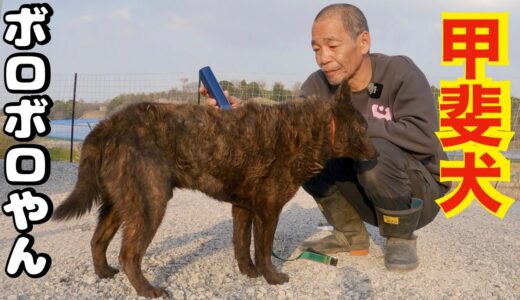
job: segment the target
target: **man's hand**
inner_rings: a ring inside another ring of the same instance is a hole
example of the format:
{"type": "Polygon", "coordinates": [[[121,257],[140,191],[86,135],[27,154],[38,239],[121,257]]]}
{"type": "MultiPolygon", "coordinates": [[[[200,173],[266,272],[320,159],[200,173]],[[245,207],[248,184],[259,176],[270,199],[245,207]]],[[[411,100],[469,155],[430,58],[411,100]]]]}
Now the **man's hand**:
{"type": "MultiPolygon", "coordinates": [[[[209,97],[208,94],[207,89],[203,86],[201,86],[199,90],[200,93],[206,97],[205,104],[216,108],[216,109],[220,109],[220,108],[217,104],[217,103],[216,99],[209,97]]],[[[232,108],[234,108],[238,107],[240,100],[237,98],[229,95],[228,91],[224,91],[224,94],[228,100],[232,108]]]]}

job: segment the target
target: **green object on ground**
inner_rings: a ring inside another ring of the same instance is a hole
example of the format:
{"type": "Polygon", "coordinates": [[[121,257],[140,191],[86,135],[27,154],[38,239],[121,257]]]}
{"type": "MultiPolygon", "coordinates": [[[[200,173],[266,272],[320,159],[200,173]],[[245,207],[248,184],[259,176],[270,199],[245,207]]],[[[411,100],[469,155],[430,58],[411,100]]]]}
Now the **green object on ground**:
{"type": "Polygon", "coordinates": [[[299,259],[305,259],[333,266],[337,266],[338,259],[335,257],[331,256],[315,251],[311,250],[313,249],[309,249],[305,251],[304,251],[297,256],[296,258],[290,259],[285,259],[278,256],[273,250],[272,255],[276,258],[285,261],[293,261],[299,259]]]}

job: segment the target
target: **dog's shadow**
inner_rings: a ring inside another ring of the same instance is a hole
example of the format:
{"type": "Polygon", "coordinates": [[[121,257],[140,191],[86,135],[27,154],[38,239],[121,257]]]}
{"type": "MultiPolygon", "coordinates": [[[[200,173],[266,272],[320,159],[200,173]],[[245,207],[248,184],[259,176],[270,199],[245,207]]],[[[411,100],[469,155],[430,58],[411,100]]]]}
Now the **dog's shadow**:
{"type": "MultiPolygon", "coordinates": [[[[146,255],[150,257],[163,255],[169,257],[160,264],[157,264],[155,273],[164,274],[152,280],[154,284],[163,285],[168,281],[168,277],[177,275],[181,270],[224,249],[232,249],[232,227],[231,208],[229,218],[201,231],[167,239],[152,246],[146,255]],[[189,247],[190,251],[182,251],[183,255],[176,255],[172,258],[172,251],[181,247],[189,247]],[[193,243],[199,244],[194,248],[193,243]]],[[[281,214],[273,244],[273,250],[279,257],[290,258],[296,257],[300,251],[298,247],[305,240],[316,234],[320,234],[317,225],[325,223],[325,219],[317,207],[306,208],[297,203],[290,204],[281,214]]],[[[349,278],[348,282],[355,281],[367,285],[367,293],[370,289],[371,284],[365,275],[348,266],[347,271],[339,273],[349,278]]],[[[377,227],[367,226],[373,245],[383,247],[383,241],[377,232],[377,227]]],[[[282,270],[285,262],[272,257],[273,262],[278,270],[282,270]]],[[[233,250],[229,251],[230,260],[236,265],[233,255],[233,250]]],[[[351,285],[339,288],[346,291],[352,288],[351,285]]]]}
{"type": "MultiPolygon", "coordinates": [[[[179,236],[169,238],[151,246],[146,256],[151,257],[162,255],[167,255],[171,256],[171,250],[183,247],[193,247],[193,242],[200,241],[196,249],[192,249],[188,252],[183,251],[184,254],[171,259],[162,266],[158,267],[158,271],[165,274],[172,275],[188,265],[212,255],[224,249],[233,248],[232,239],[232,234],[233,228],[230,208],[229,218],[199,232],[186,234],[179,236]]],[[[273,245],[273,251],[278,255],[282,257],[289,257],[297,249],[299,244],[312,235],[317,232],[316,225],[324,221],[324,219],[317,207],[311,208],[305,208],[296,203],[290,205],[281,213],[273,245]]],[[[278,269],[283,265],[283,261],[273,258],[273,262],[278,269]]]]}

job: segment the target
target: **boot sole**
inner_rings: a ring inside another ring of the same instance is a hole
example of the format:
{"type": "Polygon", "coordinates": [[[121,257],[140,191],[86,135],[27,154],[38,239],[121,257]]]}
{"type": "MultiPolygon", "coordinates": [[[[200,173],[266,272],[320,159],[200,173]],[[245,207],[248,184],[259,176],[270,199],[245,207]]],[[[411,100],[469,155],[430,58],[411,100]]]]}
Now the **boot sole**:
{"type": "Polygon", "coordinates": [[[369,249],[360,249],[358,250],[352,250],[349,252],[350,256],[367,256],[369,253],[369,249]]]}
{"type": "Polygon", "coordinates": [[[385,264],[386,268],[390,271],[395,272],[407,272],[415,270],[418,266],[419,264],[418,262],[416,263],[407,265],[397,264],[385,264]]]}

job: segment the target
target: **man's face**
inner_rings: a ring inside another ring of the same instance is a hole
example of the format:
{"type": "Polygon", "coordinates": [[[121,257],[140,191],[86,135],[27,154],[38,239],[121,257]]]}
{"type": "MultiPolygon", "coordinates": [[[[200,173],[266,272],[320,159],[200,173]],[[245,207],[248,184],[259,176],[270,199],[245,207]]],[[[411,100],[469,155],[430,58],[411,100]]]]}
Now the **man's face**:
{"type": "Polygon", "coordinates": [[[338,85],[345,79],[351,79],[360,67],[364,54],[368,53],[368,49],[362,45],[362,41],[361,34],[354,40],[345,28],[339,16],[333,15],[319,19],[313,23],[312,30],[312,47],[315,54],[315,58],[319,66],[325,74],[330,84],[334,85],[338,85]]]}

